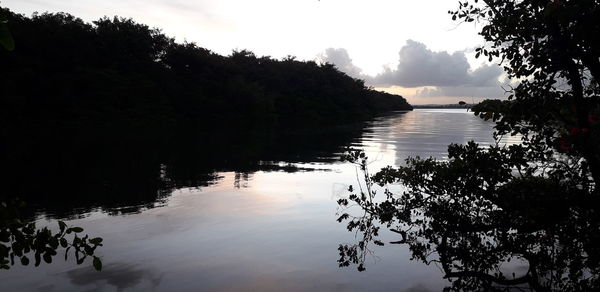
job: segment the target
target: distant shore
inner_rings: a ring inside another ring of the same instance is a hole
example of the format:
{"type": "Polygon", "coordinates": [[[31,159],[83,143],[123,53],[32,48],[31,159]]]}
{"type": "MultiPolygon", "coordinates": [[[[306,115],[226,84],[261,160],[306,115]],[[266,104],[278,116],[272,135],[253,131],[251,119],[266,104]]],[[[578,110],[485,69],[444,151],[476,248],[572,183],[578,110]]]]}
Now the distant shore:
{"type": "Polygon", "coordinates": [[[466,104],[462,105],[456,104],[424,104],[420,105],[412,104],[413,108],[416,109],[422,108],[423,109],[468,109],[474,106],[476,104],[466,104]]]}

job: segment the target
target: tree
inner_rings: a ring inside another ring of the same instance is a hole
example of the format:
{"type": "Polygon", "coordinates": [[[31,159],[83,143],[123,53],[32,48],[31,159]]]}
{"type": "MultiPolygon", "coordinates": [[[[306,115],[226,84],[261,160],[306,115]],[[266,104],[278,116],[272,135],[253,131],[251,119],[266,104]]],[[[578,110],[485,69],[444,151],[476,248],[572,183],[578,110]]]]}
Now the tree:
{"type": "MultiPolygon", "coordinates": [[[[92,257],[93,266],[99,272],[102,268],[102,262],[100,258],[94,255],[96,248],[102,245],[103,239],[99,237],[91,238],[87,235],[79,238],[78,233],[84,232],[81,227],[68,227],[63,221],[58,221],[59,232],[54,233],[47,227],[37,229],[35,222],[30,222],[21,216],[19,211],[25,205],[21,201],[14,199],[9,200],[3,196],[0,196],[0,269],[8,269],[15,264],[15,257],[23,265],[27,265],[31,262],[27,255],[33,252],[34,265],[38,267],[43,259],[46,263],[51,263],[53,258],[57,254],[56,249],[65,248],[65,260],[67,259],[69,250],[73,248],[77,264],[83,263],[88,256],[92,257]]],[[[8,51],[12,51],[16,48],[6,20],[0,18],[0,45],[8,51]]]]}
{"type": "Polygon", "coordinates": [[[387,111],[413,109],[401,96],[371,90],[361,81],[348,76],[331,65],[319,65],[311,61],[300,61],[290,57],[280,60],[258,56],[245,50],[222,56],[190,43],[179,44],[159,30],[126,18],[104,18],[88,23],[68,13],[41,13],[27,17],[0,7],[0,14],[9,22],[18,50],[9,52],[1,48],[9,39],[4,31],[5,23],[0,21],[0,62],[8,75],[0,77],[0,87],[4,90],[0,96],[0,134],[3,141],[20,139],[5,134],[32,132],[44,133],[70,131],[87,132],[95,134],[99,131],[110,132],[146,131],[156,133],[172,132],[172,128],[189,127],[212,129],[225,123],[249,126],[304,127],[309,123],[316,127],[326,124],[338,124],[367,119],[387,111]]]}
{"type": "MultiPolygon", "coordinates": [[[[383,244],[376,239],[382,225],[401,235],[398,243],[410,246],[413,259],[440,265],[446,276],[452,282],[450,290],[508,290],[515,287],[540,291],[561,290],[592,290],[600,288],[600,194],[597,186],[600,182],[600,101],[600,2],[592,0],[565,1],[529,0],[460,1],[458,10],[449,12],[453,19],[465,22],[477,22],[482,25],[480,33],[487,43],[476,50],[477,56],[500,61],[508,77],[519,82],[510,92],[508,100],[487,100],[472,108],[476,115],[496,122],[494,136],[498,141],[504,135],[520,135],[522,142],[516,145],[495,145],[485,148],[473,142],[463,145],[449,145],[447,162],[416,157],[407,159],[405,166],[384,168],[373,176],[365,175],[366,188],[338,202],[345,207],[355,202],[364,212],[357,216],[347,208],[338,220],[348,220],[348,229],[363,231],[364,237],[357,245],[340,245],[340,265],[358,264],[364,270],[364,255],[369,252],[368,243],[383,244]],[[506,262],[519,260],[529,268],[525,273],[506,275],[501,268],[506,262]],[[385,186],[392,183],[404,184],[406,190],[398,194],[385,187],[383,199],[376,199],[375,185],[385,186]]],[[[366,170],[366,158],[358,152],[351,152],[346,158],[366,170]]]]}
{"type": "Polygon", "coordinates": [[[453,18],[468,22],[479,21],[484,24],[480,33],[486,41],[486,46],[477,49],[477,57],[486,55],[490,61],[495,57],[500,58],[508,77],[521,81],[512,91],[508,101],[502,102],[488,101],[473,109],[477,113],[498,122],[496,127],[498,135],[513,133],[524,135],[524,140],[533,145],[527,149],[539,154],[547,149],[563,150],[569,157],[580,158],[585,162],[581,171],[591,175],[596,184],[600,182],[600,153],[598,146],[598,130],[600,66],[600,3],[594,0],[572,1],[523,1],[487,0],[485,5],[476,6],[467,2],[460,4],[459,10],[451,13],[453,18]]]}

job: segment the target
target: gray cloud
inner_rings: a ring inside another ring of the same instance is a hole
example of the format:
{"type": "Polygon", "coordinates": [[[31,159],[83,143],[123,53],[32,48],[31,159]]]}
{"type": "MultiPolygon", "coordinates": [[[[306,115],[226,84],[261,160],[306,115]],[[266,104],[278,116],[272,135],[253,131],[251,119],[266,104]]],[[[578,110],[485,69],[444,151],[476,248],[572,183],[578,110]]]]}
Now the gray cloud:
{"type": "Polygon", "coordinates": [[[477,97],[494,99],[499,98],[504,98],[506,94],[499,84],[495,86],[486,86],[478,87],[468,86],[446,87],[441,86],[439,87],[426,87],[417,91],[415,96],[420,97],[477,97]]]}
{"type": "Polygon", "coordinates": [[[408,40],[405,46],[400,49],[399,56],[399,64],[395,69],[387,68],[381,73],[369,80],[373,84],[381,86],[391,86],[395,85],[410,88],[426,86],[454,87],[459,86],[484,87],[492,86],[498,84],[497,78],[502,74],[502,70],[499,66],[491,65],[485,65],[475,70],[471,69],[464,52],[455,52],[451,54],[445,51],[434,52],[429,49],[423,44],[412,40],[408,40]]]}
{"type": "Polygon", "coordinates": [[[347,51],[342,48],[329,48],[320,57],[321,61],[335,64],[338,69],[353,77],[363,79],[370,85],[383,87],[398,86],[407,88],[426,87],[417,91],[416,97],[472,97],[501,98],[506,95],[498,79],[504,73],[498,65],[485,65],[473,70],[468,62],[464,52],[449,53],[445,51],[435,52],[429,49],[423,44],[409,39],[399,52],[399,62],[397,68],[384,67],[383,72],[375,76],[370,76],[363,74],[362,70],[354,65],[347,51]]]}
{"type": "Polygon", "coordinates": [[[370,77],[363,75],[362,71],[359,67],[355,66],[346,49],[342,48],[328,48],[325,52],[318,57],[319,61],[325,63],[325,62],[333,64],[341,71],[352,77],[356,78],[365,79],[370,77]]]}

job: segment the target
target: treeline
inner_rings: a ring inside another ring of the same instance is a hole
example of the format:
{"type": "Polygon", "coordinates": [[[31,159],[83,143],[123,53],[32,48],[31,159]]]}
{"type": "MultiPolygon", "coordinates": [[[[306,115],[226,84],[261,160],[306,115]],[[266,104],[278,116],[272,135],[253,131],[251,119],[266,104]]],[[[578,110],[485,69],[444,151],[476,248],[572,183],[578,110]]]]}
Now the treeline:
{"type": "Polygon", "coordinates": [[[275,125],[286,126],[332,124],[365,119],[386,111],[411,109],[410,105],[400,96],[376,91],[366,87],[363,81],[349,77],[330,64],[320,64],[310,61],[296,61],[292,56],[279,61],[268,57],[258,57],[248,51],[235,51],[229,56],[222,56],[191,43],[177,43],[159,30],[122,18],[103,18],[90,24],[66,13],[36,14],[28,17],[0,8],[1,16],[7,20],[16,44],[15,51],[0,50],[0,85],[2,89],[0,112],[3,134],[13,131],[55,129],[99,130],[168,128],[174,126],[189,126],[214,127],[225,124],[235,125],[275,125]]]}
{"type": "Polygon", "coordinates": [[[473,107],[476,104],[471,104],[467,103],[463,104],[457,104],[459,103],[455,104],[431,104],[413,105],[414,110],[415,109],[464,109],[473,107]]]}

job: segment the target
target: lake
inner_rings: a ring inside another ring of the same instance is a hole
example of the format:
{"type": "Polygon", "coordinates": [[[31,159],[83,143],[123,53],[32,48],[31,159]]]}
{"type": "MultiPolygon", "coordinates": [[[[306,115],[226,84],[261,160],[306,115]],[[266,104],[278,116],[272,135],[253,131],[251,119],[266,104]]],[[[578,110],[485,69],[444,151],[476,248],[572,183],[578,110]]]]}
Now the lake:
{"type": "MultiPolygon", "coordinates": [[[[97,251],[105,264],[102,272],[94,271],[89,261],[81,265],[62,260],[62,250],[52,264],[43,264],[39,267],[14,265],[10,270],[0,272],[1,290],[14,291],[235,291],[243,290],[266,291],[439,291],[448,284],[438,266],[411,260],[407,247],[402,245],[373,246],[366,261],[367,271],[359,272],[354,266],[338,268],[338,245],[356,241],[355,234],[347,231],[344,223],[337,223],[338,199],[347,196],[347,186],[357,183],[357,170],[354,165],[340,162],[338,158],[345,147],[364,149],[371,161],[371,173],[387,165],[401,165],[408,156],[446,158],[447,144],[473,140],[487,146],[492,142],[492,123],[484,121],[463,109],[419,109],[411,112],[397,112],[360,125],[284,132],[255,131],[190,132],[168,141],[90,140],[32,145],[16,154],[8,173],[13,191],[20,191],[29,204],[29,211],[38,221],[38,225],[56,226],[55,219],[64,219],[67,224],[83,227],[88,235],[104,237],[104,246],[97,251]]],[[[381,237],[387,241],[395,241],[395,233],[383,231],[381,237]]]]}

